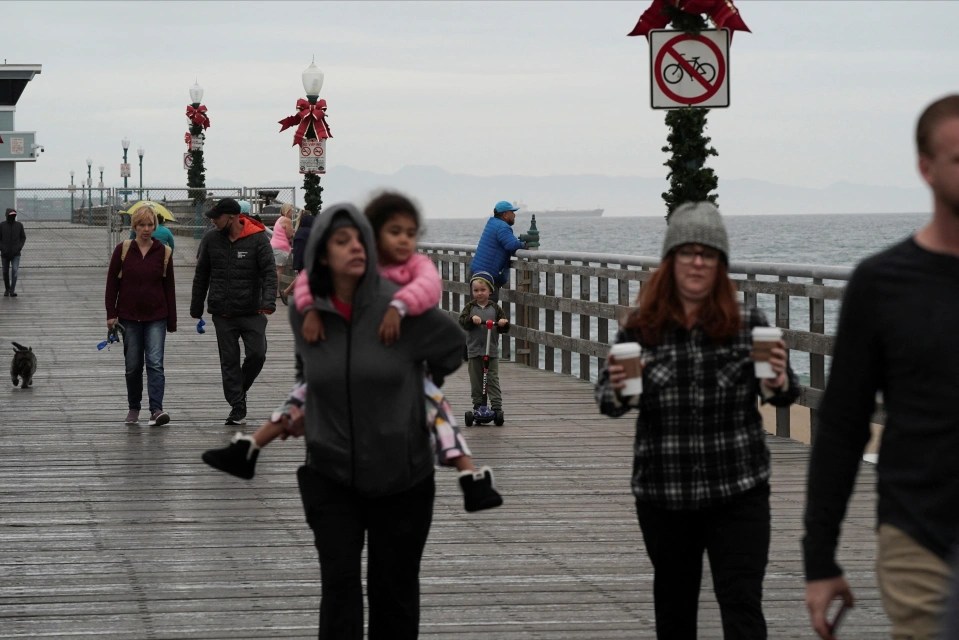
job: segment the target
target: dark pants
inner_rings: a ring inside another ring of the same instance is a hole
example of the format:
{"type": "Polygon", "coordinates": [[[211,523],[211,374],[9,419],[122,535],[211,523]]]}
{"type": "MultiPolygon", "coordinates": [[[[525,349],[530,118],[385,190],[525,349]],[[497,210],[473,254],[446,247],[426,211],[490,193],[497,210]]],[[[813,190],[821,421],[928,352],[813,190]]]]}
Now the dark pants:
{"type": "Polygon", "coordinates": [[[661,640],[695,640],[697,636],[697,616],[704,550],[708,554],[716,598],[720,608],[724,635],[727,640],[753,640],[767,638],[766,624],[762,611],[762,584],[767,563],[770,538],[769,485],[763,484],[719,506],[698,510],[678,511],[662,509],[637,500],[637,514],[648,554],[654,567],[654,594],[657,637],[661,640]]]}
{"type": "Polygon", "coordinates": [[[13,293],[15,291],[18,278],[20,255],[7,257],[5,256],[0,257],[0,262],[2,262],[2,273],[5,287],[5,291],[13,293]]]}
{"type": "Polygon", "coordinates": [[[487,379],[487,397],[484,398],[483,389],[483,356],[476,356],[468,360],[468,370],[471,388],[471,398],[474,406],[486,405],[494,411],[502,410],[502,396],[498,372],[498,357],[491,357],[489,361],[487,379]]]}
{"type": "Polygon", "coordinates": [[[319,640],[362,640],[364,615],[361,564],[364,537],[368,537],[367,588],[369,603],[369,640],[416,640],[419,627],[419,575],[421,558],[431,525],[435,488],[433,476],[402,493],[376,498],[363,497],[351,489],[328,480],[306,466],[301,466],[297,475],[307,521],[313,531],[320,564],[321,590],[319,640]]]}
{"type": "Polygon", "coordinates": [[[267,319],[262,313],[248,316],[228,317],[215,315],[212,317],[216,332],[221,368],[221,374],[224,396],[231,406],[246,400],[246,392],[250,388],[264,366],[267,349],[266,331],[267,319]],[[240,339],[243,343],[245,355],[241,365],[240,339]]]}

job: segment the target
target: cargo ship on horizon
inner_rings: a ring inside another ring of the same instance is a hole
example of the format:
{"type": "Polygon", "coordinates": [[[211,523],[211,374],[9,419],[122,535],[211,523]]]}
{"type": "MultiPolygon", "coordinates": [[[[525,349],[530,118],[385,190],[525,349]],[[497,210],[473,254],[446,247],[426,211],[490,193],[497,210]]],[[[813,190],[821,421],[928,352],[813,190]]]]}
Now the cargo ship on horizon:
{"type": "Polygon", "coordinates": [[[587,218],[601,217],[604,211],[602,208],[592,209],[550,209],[538,210],[528,209],[522,202],[516,202],[519,208],[519,213],[525,215],[534,215],[538,217],[589,217],[587,218]]]}

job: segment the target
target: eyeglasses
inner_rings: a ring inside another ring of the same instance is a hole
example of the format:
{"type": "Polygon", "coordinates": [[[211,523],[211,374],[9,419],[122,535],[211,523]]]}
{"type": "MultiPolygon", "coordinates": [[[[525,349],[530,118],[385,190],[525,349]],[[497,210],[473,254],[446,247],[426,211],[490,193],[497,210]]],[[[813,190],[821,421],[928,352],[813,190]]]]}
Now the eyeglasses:
{"type": "Polygon", "coordinates": [[[698,256],[701,259],[704,266],[712,267],[717,265],[721,253],[713,249],[704,249],[698,250],[688,247],[682,247],[676,250],[677,261],[682,264],[693,264],[698,256]]]}

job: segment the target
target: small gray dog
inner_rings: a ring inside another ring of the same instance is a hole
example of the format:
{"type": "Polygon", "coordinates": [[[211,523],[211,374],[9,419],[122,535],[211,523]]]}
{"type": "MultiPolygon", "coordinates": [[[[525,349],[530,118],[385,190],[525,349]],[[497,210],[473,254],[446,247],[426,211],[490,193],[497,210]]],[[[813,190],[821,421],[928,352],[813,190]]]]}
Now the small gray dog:
{"type": "Polygon", "coordinates": [[[33,376],[37,368],[37,359],[31,348],[12,342],[15,351],[11,364],[11,374],[12,382],[14,387],[18,386],[18,378],[21,389],[26,389],[32,385],[33,376]]]}

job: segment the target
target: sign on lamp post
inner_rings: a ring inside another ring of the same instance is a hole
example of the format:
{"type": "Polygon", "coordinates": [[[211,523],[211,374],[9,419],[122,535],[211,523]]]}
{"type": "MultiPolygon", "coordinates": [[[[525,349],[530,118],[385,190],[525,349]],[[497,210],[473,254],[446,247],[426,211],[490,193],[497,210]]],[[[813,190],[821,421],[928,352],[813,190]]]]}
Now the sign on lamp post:
{"type": "Polygon", "coordinates": [[[325,174],[326,150],[326,138],[319,139],[303,139],[300,144],[299,167],[299,173],[304,174],[325,174]]]}

